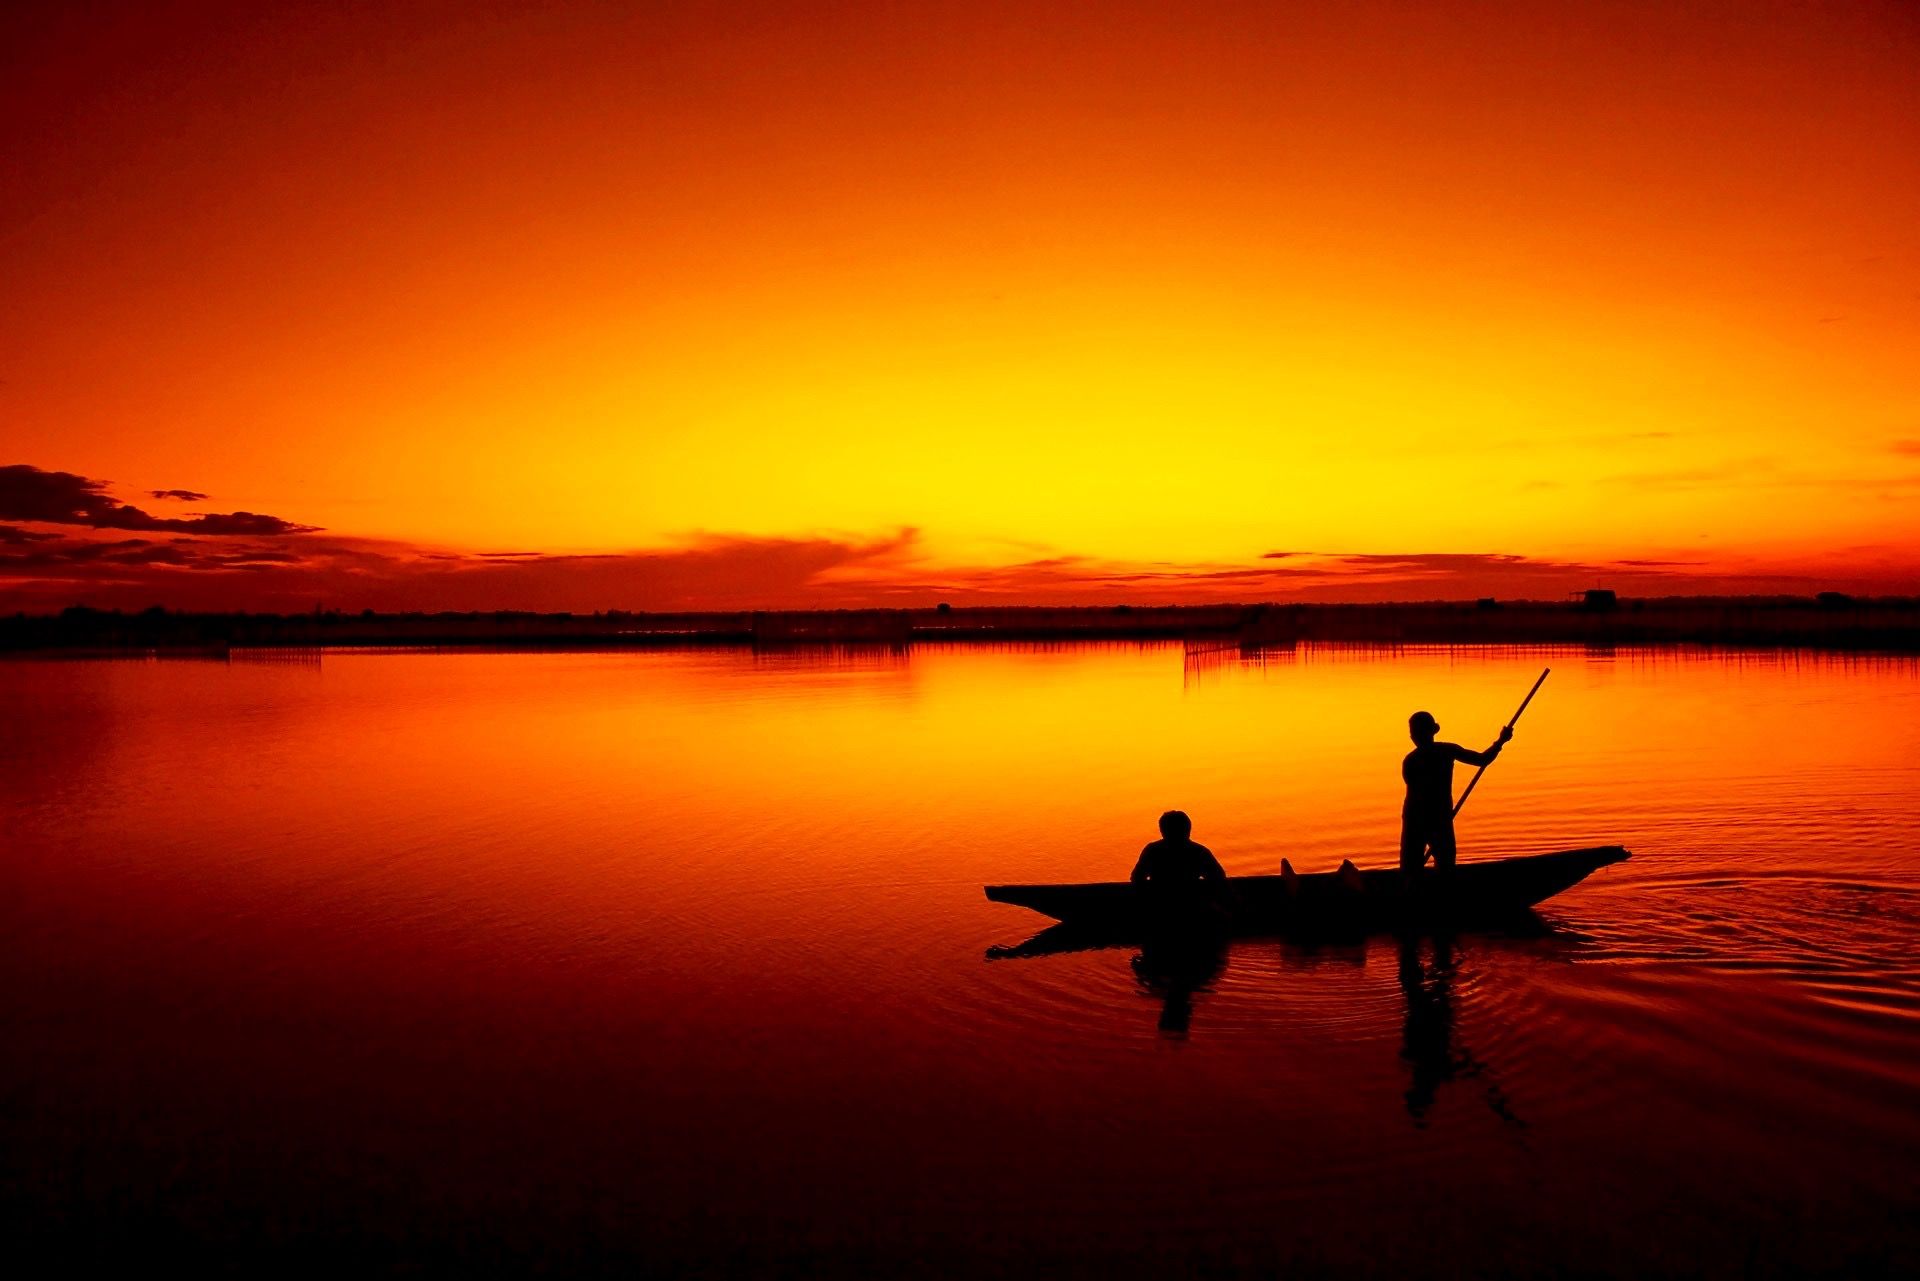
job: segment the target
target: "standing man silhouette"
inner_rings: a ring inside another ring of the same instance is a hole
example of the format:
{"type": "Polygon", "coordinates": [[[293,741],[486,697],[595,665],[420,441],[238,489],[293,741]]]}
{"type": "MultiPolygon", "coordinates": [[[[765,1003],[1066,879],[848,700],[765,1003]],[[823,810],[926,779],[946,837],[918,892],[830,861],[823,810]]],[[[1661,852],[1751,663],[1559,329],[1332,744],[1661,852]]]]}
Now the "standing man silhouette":
{"type": "Polygon", "coordinates": [[[1476,752],[1454,743],[1435,741],[1440,727],[1432,714],[1421,710],[1409,718],[1409,733],[1416,747],[1403,759],[1402,773],[1406,786],[1399,864],[1403,875],[1411,876],[1422,869],[1430,853],[1440,874],[1450,874],[1456,862],[1456,845],[1453,824],[1452,770],[1456,761],[1480,767],[1489,764],[1512,737],[1511,727],[1503,728],[1496,743],[1483,752],[1476,752]]]}

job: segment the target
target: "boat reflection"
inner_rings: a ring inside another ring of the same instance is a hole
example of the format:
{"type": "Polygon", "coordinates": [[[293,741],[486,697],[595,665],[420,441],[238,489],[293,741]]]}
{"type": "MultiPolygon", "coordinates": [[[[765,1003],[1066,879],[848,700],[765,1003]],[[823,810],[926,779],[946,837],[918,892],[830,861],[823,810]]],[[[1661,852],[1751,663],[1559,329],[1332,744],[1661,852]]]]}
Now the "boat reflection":
{"type": "MultiPolygon", "coordinates": [[[[1456,990],[1459,984],[1461,944],[1456,932],[1427,932],[1396,935],[1397,979],[1405,1010],[1399,1054],[1409,1073],[1403,1100],[1408,1117],[1417,1128],[1425,1128],[1442,1087],[1462,1079],[1475,1081],[1487,1106],[1501,1121],[1519,1131],[1527,1128],[1486,1063],[1462,1043],[1458,1029],[1456,990]]],[[[1059,923],[1018,944],[988,947],[987,960],[1010,960],[1106,949],[1137,949],[1129,964],[1142,988],[1161,998],[1160,1031],[1184,1038],[1191,1026],[1196,998],[1223,974],[1230,956],[1229,940],[1218,936],[1171,936],[1147,943],[1059,923]]],[[[1531,912],[1499,931],[1475,934],[1467,955],[1479,947],[1522,947],[1544,960],[1587,941],[1582,934],[1553,927],[1531,912]]],[[[1289,968],[1313,969],[1333,956],[1362,965],[1371,940],[1356,936],[1328,953],[1328,940],[1283,941],[1278,955],[1289,968]]]]}
{"type": "Polygon", "coordinates": [[[1137,948],[1130,964],[1141,987],[1163,1000],[1158,1027],[1169,1035],[1184,1036],[1190,1025],[1194,998],[1219,976],[1226,964],[1230,944],[1226,936],[1210,932],[1192,935],[1170,934],[1145,943],[1136,938],[1109,935],[1062,923],[1043,930],[1020,944],[988,947],[985,954],[987,960],[1010,960],[1104,949],[1137,948]]]}
{"type": "Polygon", "coordinates": [[[989,946],[984,954],[987,960],[1009,960],[1130,946],[1132,941],[1120,937],[1108,936],[1066,923],[1060,923],[1042,930],[1019,944],[989,946]]]}

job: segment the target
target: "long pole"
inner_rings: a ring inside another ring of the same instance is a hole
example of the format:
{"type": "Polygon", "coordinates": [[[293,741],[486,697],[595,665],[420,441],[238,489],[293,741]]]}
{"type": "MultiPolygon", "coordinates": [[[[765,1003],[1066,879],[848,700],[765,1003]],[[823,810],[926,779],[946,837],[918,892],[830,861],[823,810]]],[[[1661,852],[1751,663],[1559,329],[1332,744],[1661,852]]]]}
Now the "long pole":
{"type": "MultiPolygon", "coordinates": [[[[1515,713],[1506,724],[1506,729],[1511,731],[1550,672],[1550,668],[1544,669],[1515,713]]],[[[1453,808],[1452,815],[1456,817],[1489,765],[1481,765],[1453,808]]]]}

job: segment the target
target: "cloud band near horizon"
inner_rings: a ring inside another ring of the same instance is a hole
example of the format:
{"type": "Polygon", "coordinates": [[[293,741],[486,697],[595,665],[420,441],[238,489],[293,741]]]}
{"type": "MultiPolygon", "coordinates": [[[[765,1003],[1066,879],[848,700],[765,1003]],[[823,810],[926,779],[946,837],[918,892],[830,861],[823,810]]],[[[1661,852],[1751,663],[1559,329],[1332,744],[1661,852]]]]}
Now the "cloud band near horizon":
{"type": "MultiPolygon", "coordinates": [[[[988,604],[1064,604],[1468,599],[1481,596],[1551,599],[1600,585],[1631,595],[1806,593],[1827,588],[1884,594],[1915,591],[1915,562],[1894,548],[1856,548],[1847,562],[1799,566],[1648,557],[1585,561],[1509,553],[1267,551],[1243,564],[1117,561],[1068,554],[1034,557],[1005,564],[940,564],[913,526],[871,536],[828,534],[761,536],[701,532],[662,547],[582,553],[505,550],[465,551],[333,534],[277,516],[240,512],[183,518],[156,517],[108,495],[105,481],[15,464],[0,472],[0,610],[46,612],[72,606],[287,612],[322,606],[353,611],[521,610],[583,612],[612,609],[672,611],[988,604]]],[[[153,491],[184,501],[193,490],[153,491]]]]}

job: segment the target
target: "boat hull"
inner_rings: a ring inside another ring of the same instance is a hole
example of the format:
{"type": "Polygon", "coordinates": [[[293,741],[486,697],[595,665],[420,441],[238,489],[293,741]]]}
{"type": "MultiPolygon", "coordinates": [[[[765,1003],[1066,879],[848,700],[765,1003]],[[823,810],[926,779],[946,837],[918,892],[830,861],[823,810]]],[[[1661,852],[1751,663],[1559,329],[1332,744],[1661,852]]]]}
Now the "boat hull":
{"type": "Polygon", "coordinates": [[[1228,878],[1197,912],[1191,901],[1172,908],[1149,888],[1124,882],[1076,884],[986,886],[988,900],[1022,906],[1083,929],[1113,936],[1150,933],[1176,922],[1203,919],[1233,933],[1390,928],[1437,920],[1463,925],[1515,916],[1576,884],[1596,870],[1630,857],[1622,846],[1605,846],[1460,865],[1446,878],[1429,870],[1410,880],[1397,869],[1228,878]]]}

